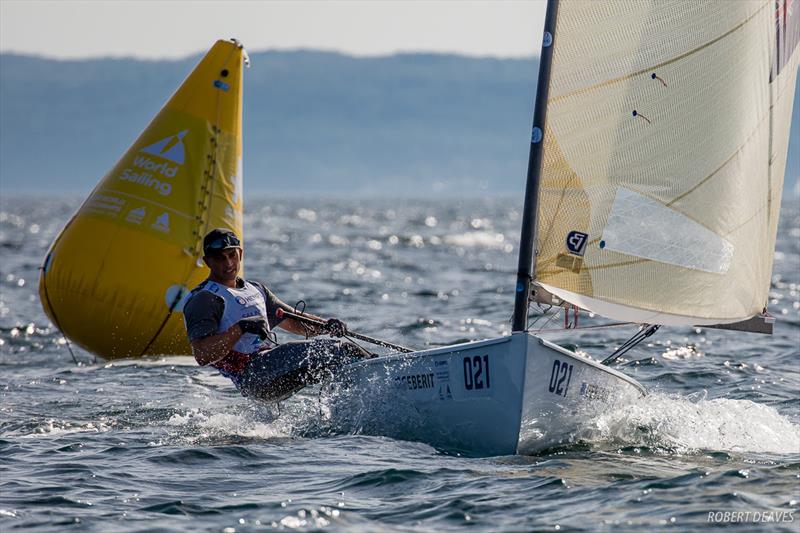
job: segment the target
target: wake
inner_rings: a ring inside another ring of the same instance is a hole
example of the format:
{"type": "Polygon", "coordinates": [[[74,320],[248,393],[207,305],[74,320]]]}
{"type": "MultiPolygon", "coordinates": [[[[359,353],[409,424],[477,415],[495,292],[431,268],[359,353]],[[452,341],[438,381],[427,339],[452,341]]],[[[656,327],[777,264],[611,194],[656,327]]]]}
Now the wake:
{"type": "Polygon", "coordinates": [[[706,399],[705,393],[686,397],[663,393],[652,393],[638,402],[624,407],[616,411],[605,413],[598,418],[589,438],[588,442],[612,441],[627,445],[666,449],[678,453],[691,453],[700,451],[749,452],[783,454],[800,453],[800,425],[795,424],[772,407],[747,400],[723,399],[706,399]]]}

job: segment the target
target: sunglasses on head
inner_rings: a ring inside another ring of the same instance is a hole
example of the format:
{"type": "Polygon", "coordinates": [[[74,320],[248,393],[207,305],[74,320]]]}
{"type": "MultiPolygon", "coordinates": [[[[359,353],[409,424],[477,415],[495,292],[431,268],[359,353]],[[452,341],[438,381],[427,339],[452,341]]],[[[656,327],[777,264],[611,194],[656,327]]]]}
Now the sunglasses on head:
{"type": "Polygon", "coordinates": [[[228,235],[214,240],[205,247],[206,250],[210,250],[217,251],[227,248],[234,247],[240,247],[240,242],[238,238],[232,235],[228,235]]]}

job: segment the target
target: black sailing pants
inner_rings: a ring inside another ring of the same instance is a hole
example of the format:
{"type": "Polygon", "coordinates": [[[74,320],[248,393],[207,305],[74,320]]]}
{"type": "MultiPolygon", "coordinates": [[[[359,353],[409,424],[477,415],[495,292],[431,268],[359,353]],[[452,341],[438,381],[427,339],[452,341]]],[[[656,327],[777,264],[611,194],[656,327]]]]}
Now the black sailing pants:
{"type": "Polygon", "coordinates": [[[279,401],[285,399],[304,387],[319,382],[325,378],[331,376],[342,367],[361,358],[370,357],[370,353],[352,342],[332,339],[311,339],[309,340],[288,342],[254,356],[243,371],[239,387],[242,395],[266,401],[279,401]]]}

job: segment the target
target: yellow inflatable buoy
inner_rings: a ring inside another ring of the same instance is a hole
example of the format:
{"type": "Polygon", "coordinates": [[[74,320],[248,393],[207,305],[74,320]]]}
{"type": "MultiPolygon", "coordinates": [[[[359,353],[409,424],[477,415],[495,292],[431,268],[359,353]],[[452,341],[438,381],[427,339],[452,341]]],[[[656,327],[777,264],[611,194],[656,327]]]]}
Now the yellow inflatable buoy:
{"type": "Polygon", "coordinates": [[[243,48],[237,41],[218,41],[128,150],[100,182],[53,243],[42,266],[39,291],[45,312],[63,334],[85,349],[104,358],[136,357],[149,354],[190,354],[180,311],[188,291],[207,276],[207,269],[201,260],[203,235],[212,228],[225,227],[242,236],[242,69],[249,61],[243,48]]]}

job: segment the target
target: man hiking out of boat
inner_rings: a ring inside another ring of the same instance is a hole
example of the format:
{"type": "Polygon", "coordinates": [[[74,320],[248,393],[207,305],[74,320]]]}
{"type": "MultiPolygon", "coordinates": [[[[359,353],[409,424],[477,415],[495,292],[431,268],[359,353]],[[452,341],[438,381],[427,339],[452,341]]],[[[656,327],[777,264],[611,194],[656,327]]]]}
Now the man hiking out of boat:
{"type": "Polygon", "coordinates": [[[225,229],[214,229],[205,236],[203,243],[204,261],[210,270],[209,277],[193,290],[183,309],[186,328],[195,359],[201,365],[211,365],[233,381],[243,395],[269,401],[284,399],[306,385],[317,382],[356,358],[366,357],[370,354],[353,343],[339,339],[311,339],[278,344],[272,329],[279,327],[292,333],[308,337],[324,334],[339,338],[348,332],[345,323],[335,318],[325,319],[309,314],[303,315],[320,322],[319,326],[283,316],[280,310],[292,312],[292,308],[280,300],[261,283],[238,277],[244,252],[240,240],[232,231],[225,229]]]}

